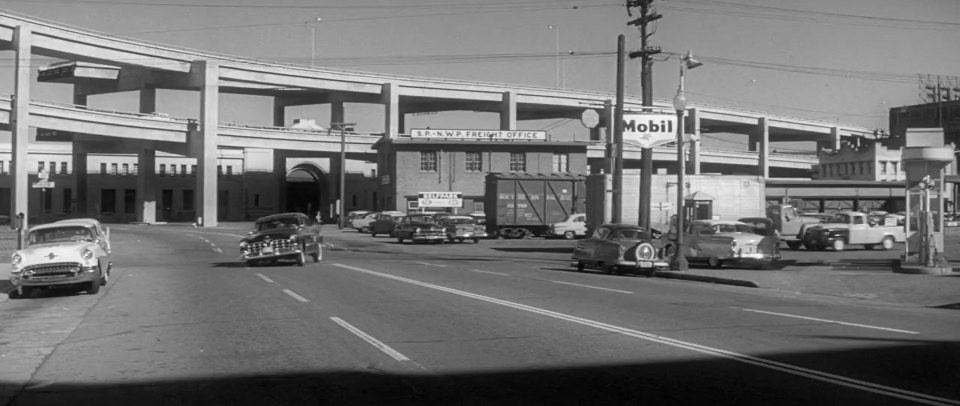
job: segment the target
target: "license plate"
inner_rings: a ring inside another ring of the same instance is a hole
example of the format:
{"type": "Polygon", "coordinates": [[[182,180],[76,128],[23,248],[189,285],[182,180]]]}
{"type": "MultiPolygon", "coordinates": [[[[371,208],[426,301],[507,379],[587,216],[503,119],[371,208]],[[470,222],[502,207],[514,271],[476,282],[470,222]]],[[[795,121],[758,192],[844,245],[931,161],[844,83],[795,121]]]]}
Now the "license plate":
{"type": "Polygon", "coordinates": [[[273,248],[271,247],[265,247],[264,249],[263,247],[262,253],[266,254],[273,253],[273,248]]]}
{"type": "Polygon", "coordinates": [[[654,266],[652,261],[639,261],[638,263],[638,267],[643,268],[651,268],[654,266]]]}

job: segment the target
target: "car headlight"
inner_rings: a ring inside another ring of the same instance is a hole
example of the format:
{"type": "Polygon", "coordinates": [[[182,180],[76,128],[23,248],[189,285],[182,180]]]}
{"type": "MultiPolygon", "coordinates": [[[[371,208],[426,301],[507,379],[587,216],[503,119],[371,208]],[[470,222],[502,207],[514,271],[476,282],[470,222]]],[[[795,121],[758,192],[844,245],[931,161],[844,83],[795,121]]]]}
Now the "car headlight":
{"type": "Polygon", "coordinates": [[[420,233],[421,231],[421,229],[419,228],[415,228],[414,231],[414,233],[420,233]]]}
{"type": "Polygon", "coordinates": [[[636,256],[638,260],[650,260],[654,259],[656,255],[656,251],[652,245],[648,243],[642,243],[637,246],[636,252],[636,256]]]}
{"type": "Polygon", "coordinates": [[[94,254],[93,250],[87,249],[85,248],[81,253],[81,257],[85,260],[89,260],[93,258],[94,254]]]}
{"type": "Polygon", "coordinates": [[[18,267],[22,261],[22,257],[19,253],[15,253],[11,256],[12,270],[12,271],[17,272],[18,272],[18,267]]]}
{"type": "Polygon", "coordinates": [[[241,249],[247,247],[248,243],[247,241],[241,241],[239,245],[241,249]]]}
{"type": "Polygon", "coordinates": [[[738,245],[737,240],[731,240],[731,249],[732,251],[736,251],[738,247],[738,245]]]}

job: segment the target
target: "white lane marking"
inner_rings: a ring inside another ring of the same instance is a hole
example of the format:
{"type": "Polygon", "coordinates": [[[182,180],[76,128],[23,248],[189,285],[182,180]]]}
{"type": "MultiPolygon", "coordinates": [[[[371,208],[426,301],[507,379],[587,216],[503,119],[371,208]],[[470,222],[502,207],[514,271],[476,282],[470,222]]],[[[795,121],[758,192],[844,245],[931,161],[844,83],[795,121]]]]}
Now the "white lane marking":
{"type": "Polygon", "coordinates": [[[284,289],[283,292],[297,300],[304,303],[310,302],[307,299],[299,295],[288,289],[284,289]]]}
{"type": "Polygon", "coordinates": [[[562,284],[576,286],[602,290],[615,292],[629,294],[633,294],[633,292],[629,291],[613,289],[594,286],[574,283],[559,281],[551,281],[558,284],[562,284]]]}
{"type": "Polygon", "coordinates": [[[274,283],[274,281],[262,274],[258,273],[256,275],[263,280],[268,283],[274,283]]]}
{"type": "Polygon", "coordinates": [[[427,262],[413,261],[414,263],[423,265],[427,266],[431,266],[440,267],[442,268],[447,266],[446,265],[440,264],[429,263],[427,262]]]}
{"type": "Polygon", "coordinates": [[[883,327],[861,324],[845,322],[840,321],[817,318],[796,315],[781,313],[759,310],[743,308],[741,309],[745,311],[766,314],[801,319],[843,325],[880,330],[910,334],[921,334],[918,332],[883,327]]]}
{"type": "Polygon", "coordinates": [[[411,284],[529,312],[625,335],[632,337],[744,363],[854,389],[931,405],[960,405],[959,401],[882,385],[789,364],[670,338],[640,331],[530,306],[433,284],[343,264],[332,264],[338,267],[411,284]]]}
{"type": "Polygon", "coordinates": [[[359,337],[376,348],[385,353],[399,362],[419,369],[426,370],[426,368],[380,341],[352,325],[338,317],[331,317],[331,320],[355,335],[359,337]]]}
{"type": "Polygon", "coordinates": [[[480,270],[476,269],[471,269],[468,271],[474,272],[499,275],[505,276],[509,276],[509,274],[496,272],[480,270]]]}

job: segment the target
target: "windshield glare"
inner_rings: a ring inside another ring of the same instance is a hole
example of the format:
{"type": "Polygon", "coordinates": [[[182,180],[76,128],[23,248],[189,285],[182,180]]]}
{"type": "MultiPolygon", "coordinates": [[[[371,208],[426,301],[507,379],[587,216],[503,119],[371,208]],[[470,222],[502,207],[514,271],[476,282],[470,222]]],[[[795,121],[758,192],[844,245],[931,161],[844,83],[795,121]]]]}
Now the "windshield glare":
{"type": "Polygon", "coordinates": [[[49,228],[32,232],[28,238],[28,245],[59,242],[78,241],[84,241],[93,239],[92,233],[85,227],[77,226],[73,227],[49,228]]]}

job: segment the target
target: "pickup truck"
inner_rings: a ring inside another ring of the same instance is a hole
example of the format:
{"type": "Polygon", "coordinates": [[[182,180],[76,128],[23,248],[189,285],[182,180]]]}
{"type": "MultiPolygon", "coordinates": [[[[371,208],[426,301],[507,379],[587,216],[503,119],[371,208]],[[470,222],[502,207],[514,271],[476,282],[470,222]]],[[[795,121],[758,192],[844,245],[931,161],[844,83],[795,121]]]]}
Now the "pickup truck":
{"type": "Polygon", "coordinates": [[[807,227],[803,233],[803,244],[809,250],[821,250],[832,247],[835,251],[843,251],[847,245],[863,245],[867,250],[877,246],[885,250],[893,249],[895,243],[905,241],[905,233],[904,228],[894,217],[873,219],[866,213],[850,211],[836,213],[831,221],[807,227]]]}
{"type": "Polygon", "coordinates": [[[796,250],[801,247],[803,234],[804,230],[813,225],[821,223],[819,219],[812,217],[800,215],[794,206],[785,204],[772,205],[767,207],[766,212],[767,217],[773,221],[773,227],[782,242],[785,242],[790,249],[796,250]]]}

